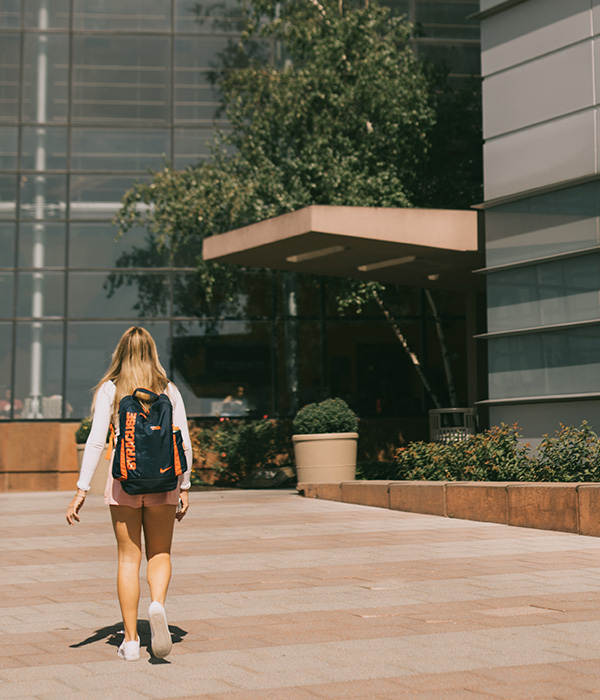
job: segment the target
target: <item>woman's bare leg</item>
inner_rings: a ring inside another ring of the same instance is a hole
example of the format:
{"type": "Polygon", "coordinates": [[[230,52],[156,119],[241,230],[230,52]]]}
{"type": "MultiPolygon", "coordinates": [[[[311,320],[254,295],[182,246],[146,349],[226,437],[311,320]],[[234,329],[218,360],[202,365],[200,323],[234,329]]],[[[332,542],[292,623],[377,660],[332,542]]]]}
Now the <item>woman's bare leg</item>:
{"type": "Polygon", "coordinates": [[[117,591],[124,624],[125,642],[138,639],[137,629],[138,609],[140,594],[139,572],[141,561],[141,546],[142,508],[135,508],[128,506],[120,506],[110,505],[111,516],[118,547],[118,562],[117,591]]]}
{"type": "Polygon", "coordinates": [[[146,556],[148,561],[147,576],[152,601],[157,601],[164,605],[171,576],[171,560],[170,555],[176,509],[176,505],[163,505],[159,506],[143,507],[143,522],[146,556]]]}

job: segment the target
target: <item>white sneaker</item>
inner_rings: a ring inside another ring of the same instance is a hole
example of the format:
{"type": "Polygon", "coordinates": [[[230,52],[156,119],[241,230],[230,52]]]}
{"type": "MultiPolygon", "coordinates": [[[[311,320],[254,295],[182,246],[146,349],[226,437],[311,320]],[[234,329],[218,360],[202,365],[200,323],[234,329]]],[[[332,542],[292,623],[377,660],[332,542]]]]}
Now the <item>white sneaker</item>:
{"type": "Polygon", "coordinates": [[[140,641],[138,636],[138,639],[127,642],[123,641],[118,650],[118,657],[127,661],[135,661],[139,660],[140,656],[140,641]]]}
{"type": "Polygon", "coordinates": [[[148,612],[151,634],[151,646],[153,655],[158,658],[164,658],[170,653],[172,646],[171,634],[168,627],[166,614],[163,606],[157,600],[150,604],[148,612]]]}

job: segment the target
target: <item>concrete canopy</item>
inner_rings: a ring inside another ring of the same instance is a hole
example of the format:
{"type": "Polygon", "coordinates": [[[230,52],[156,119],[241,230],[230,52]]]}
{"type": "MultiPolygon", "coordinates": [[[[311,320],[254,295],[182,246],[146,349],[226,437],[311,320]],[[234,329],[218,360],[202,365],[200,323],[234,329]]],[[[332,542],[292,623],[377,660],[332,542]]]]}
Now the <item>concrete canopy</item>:
{"type": "Polygon", "coordinates": [[[379,208],[313,205],[302,209],[205,239],[203,245],[204,259],[247,266],[380,281],[387,283],[457,289],[478,289],[483,281],[471,271],[483,265],[483,255],[478,246],[478,214],[474,211],[379,208]]]}

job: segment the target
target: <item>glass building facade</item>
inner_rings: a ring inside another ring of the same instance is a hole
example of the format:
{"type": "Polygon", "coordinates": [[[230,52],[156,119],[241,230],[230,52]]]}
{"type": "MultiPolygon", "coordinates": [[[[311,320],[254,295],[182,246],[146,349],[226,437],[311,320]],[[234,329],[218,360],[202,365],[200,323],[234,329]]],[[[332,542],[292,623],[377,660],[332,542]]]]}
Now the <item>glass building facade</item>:
{"type": "MultiPolygon", "coordinates": [[[[243,386],[250,415],[289,415],[298,404],[330,395],[346,396],[363,415],[422,415],[427,403],[394,335],[376,309],[359,318],[340,315],[334,308],[335,281],[307,281],[268,271],[240,270],[240,293],[234,306],[206,305],[192,261],[158,250],[146,232],[137,228],[118,241],[112,220],[125,190],[168,161],[180,168],[206,158],[214,126],[227,127],[219,118],[219,99],[208,75],[219,68],[219,55],[237,36],[236,3],[228,0],[219,6],[183,0],[0,0],[0,375],[0,404],[2,419],[78,419],[89,413],[90,387],[102,373],[121,333],[132,324],[144,325],[156,339],[164,366],[183,392],[191,416],[217,415],[225,397],[243,386]]],[[[477,42],[476,25],[464,18],[476,9],[477,2],[411,2],[396,4],[431,35],[415,40],[428,50],[449,51],[458,76],[465,70],[478,73],[469,42],[477,42]]],[[[442,373],[434,328],[419,290],[407,290],[402,324],[412,344],[431,365],[433,375],[442,373]]],[[[464,350],[464,300],[458,295],[444,300],[449,337],[459,356],[464,350]]]]}

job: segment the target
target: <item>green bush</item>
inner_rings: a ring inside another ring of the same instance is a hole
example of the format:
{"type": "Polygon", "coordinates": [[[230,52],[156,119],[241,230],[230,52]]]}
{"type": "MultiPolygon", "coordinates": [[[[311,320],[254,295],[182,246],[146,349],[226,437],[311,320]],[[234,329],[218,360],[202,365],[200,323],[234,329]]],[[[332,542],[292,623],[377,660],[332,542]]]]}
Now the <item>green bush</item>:
{"type": "MultiPolygon", "coordinates": [[[[395,470],[387,469],[386,476],[367,476],[367,478],[386,478],[402,480],[493,481],[600,481],[600,440],[585,421],[578,427],[562,425],[554,436],[545,435],[537,450],[533,453],[529,445],[520,443],[517,425],[509,426],[502,424],[462,441],[456,441],[448,444],[416,442],[399,449],[396,456],[395,470]]],[[[374,474],[376,470],[371,469],[369,473],[374,474]]]]}
{"type": "Polygon", "coordinates": [[[600,481],[600,440],[597,435],[584,420],[580,427],[562,425],[552,438],[546,434],[537,451],[534,472],[536,481],[595,482],[600,481]]]}
{"type": "Polygon", "coordinates": [[[90,417],[83,419],[80,424],[75,434],[75,440],[76,444],[85,444],[88,438],[91,429],[92,421],[90,417]]]}
{"type": "MultiPolygon", "coordinates": [[[[213,426],[192,430],[191,437],[197,462],[204,463],[204,459],[210,453],[216,458],[212,463],[217,474],[217,484],[223,486],[235,485],[256,470],[273,466],[277,459],[290,452],[289,435],[283,436],[281,426],[274,421],[267,419],[255,421],[236,420],[223,418],[213,426]]],[[[192,482],[199,482],[192,472],[192,482]]]]}
{"type": "Polygon", "coordinates": [[[356,415],[344,400],[338,398],[333,399],[327,399],[319,403],[308,404],[299,410],[293,422],[294,434],[316,434],[333,433],[356,432],[358,428],[358,420],[356,415]]]}

